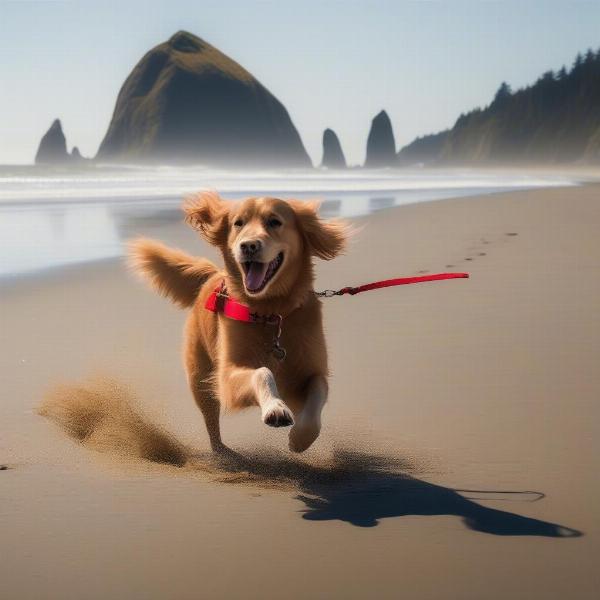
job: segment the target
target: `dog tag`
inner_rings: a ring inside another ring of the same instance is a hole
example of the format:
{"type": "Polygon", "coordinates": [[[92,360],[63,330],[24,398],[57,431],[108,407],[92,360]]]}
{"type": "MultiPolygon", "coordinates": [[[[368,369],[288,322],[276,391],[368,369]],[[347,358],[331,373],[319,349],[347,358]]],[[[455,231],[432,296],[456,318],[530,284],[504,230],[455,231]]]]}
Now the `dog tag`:
{"type": "Polygon", "coordinates": [[[277,345],[273,347],[272,352],[273,356],[279,361],[281,361],[285,360],[286,356],[286,350],[278,345],[277,345]]]}

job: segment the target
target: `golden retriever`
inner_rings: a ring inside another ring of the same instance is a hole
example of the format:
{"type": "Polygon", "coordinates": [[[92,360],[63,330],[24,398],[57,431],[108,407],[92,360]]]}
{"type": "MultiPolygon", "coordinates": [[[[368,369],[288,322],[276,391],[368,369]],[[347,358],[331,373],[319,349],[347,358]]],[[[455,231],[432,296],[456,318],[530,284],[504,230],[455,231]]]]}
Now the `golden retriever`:
{"type": "Polygon", "coordinates": [[[130,243],[131,265],[158,291],[182,307],[192,307],[185,328],[184,360],[190,388],[204,417],[212,449],[217,452],[227,449],[220,438],[220,408],[235,410],[255,405],[260,408],[263,422],[273,427],[290,426],[289,446],[292,451],[303,452],[317,439],[321,426],[321,412],[328,395],[328,367],[320,301],[313,291],[314,272],[313,257],[330,260],[344,250],[349,230],[343,221],[324,221],[319,218],[316,204],[270,198],[252,198],[236,203],[223,201],[215,192],[204,192],[186,200],[183,207],[187,221],[208,242],[220,249],[224,260],[224,271],[205,259],[193,257],[152,240],[140,239],[130,243]],[[219,289],[235,300],[248,306],[264,323],[250,323],[228,318],[220,311],[212,312],[205,307],[208,297],[219,289]],[[281,337],[277,341],[278,322],[281,317],[281,337]],[[279,344],[288,351],[283,361],[279,344]]]}

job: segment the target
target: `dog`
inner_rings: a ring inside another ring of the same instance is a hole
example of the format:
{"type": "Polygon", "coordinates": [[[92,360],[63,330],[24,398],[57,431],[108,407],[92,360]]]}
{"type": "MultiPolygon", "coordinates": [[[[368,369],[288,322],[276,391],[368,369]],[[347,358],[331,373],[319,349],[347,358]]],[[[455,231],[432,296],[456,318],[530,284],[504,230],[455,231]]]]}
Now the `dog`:
{"type": "Polygon", "coordinates": [[[216,452],[227,451],[220,434],[220,410],[234,411],[258,405],[264,424],[274,427],[290,426],[289,449],[301,453],[314,443],[321,431],[321,413],[328,396],[328,361],[322,319],[321,302],[314,292],[314,257],[330,261],[345,250],[350,231],[347,223],[339,220],[324,221],[318,215],[318,204],[266,197],[252,198],[236,203],[225,201],[215,192],[204,192],[186,199],[183,206],[186,221],[208,242],[221,251],[224,263],[222,270],[207,260],[194,257],[156,241],[142,238],[132,242],[129,247],[130,265],[156,290],[183,308],[191,308],[184,330],[184,360],[189,386],[204,418],[212,449],[216,452]],[[254,322],[243,322],[227,316],[218,307],[220,302],[233,302],[246,308],[254,322]],[[212,301],[214,310],[206,309],[212,301]]]}

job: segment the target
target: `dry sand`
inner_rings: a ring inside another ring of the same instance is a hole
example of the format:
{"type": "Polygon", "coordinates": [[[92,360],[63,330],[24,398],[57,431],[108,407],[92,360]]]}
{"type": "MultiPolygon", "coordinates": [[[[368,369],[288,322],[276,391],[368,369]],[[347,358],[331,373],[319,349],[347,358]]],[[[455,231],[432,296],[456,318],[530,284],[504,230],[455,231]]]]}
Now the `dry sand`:
{"type": "MultiPolygon", "coordinates": [[[[318,266],[318,288],[337,287],[423,271],[469,270],[472,279],[416,285],[327,300],[324,313],[334,375],[322,438],[301,458],[288,454],[285,431],[266,429],[255,410],[224,418],[224,438],[241,456],[218,462],[209,456],[201,416],[188,392],[180,362],[181,331],[184,314],[143,288],[115,261],[29,279],[2,289],[0,373],[2,384],[0,462],[9,468],[0,472],[0,598],[290,598],[531,599],[596,598],[598,589],[600,458],[600,186],[511,193],[401,207],[371,216],[346,257],[318,266]],[[36,413],[44,398],[46,415],[68,427],[71,435],[36,413]]],[[[150,234],[200,254],[215,255],[182,226],[153,226],[150,234]]]]}

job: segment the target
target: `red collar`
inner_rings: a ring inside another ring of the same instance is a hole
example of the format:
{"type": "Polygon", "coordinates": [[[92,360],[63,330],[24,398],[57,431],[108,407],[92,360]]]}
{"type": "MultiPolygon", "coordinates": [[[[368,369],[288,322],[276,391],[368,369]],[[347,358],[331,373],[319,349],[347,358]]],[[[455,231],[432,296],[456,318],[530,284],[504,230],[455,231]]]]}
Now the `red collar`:
{"type": "Polygon", "coordinates": [[[227,317],[239,321],[253,323],[258,323],[277,324],[284,318],[278,314],[262,315],[258,313],[251,311],[250,307],[239,302],[230,296],[227,292],[224,279],[220,284],[209,296],[205,304],[205,308],[210,311],[217,313],[222,313],[227,317]]]}
{"type": "Polygon", "coordinates": [[[277,360],[282,361],[286,358],[286,351],[280,344],[282,329],[283,316],[279,314],[262,315],[251,311],[250,307],[239,302],[228,295],[225,285],[224,279],[219,286],[210,294],[205,304],[205,308],[210,311],[217,313],[221,312],[225,316],[234,320],[250,323],[257,323],[277,325],[277,331],[273,338],[272,346],[270,351],[277,360]]]}

